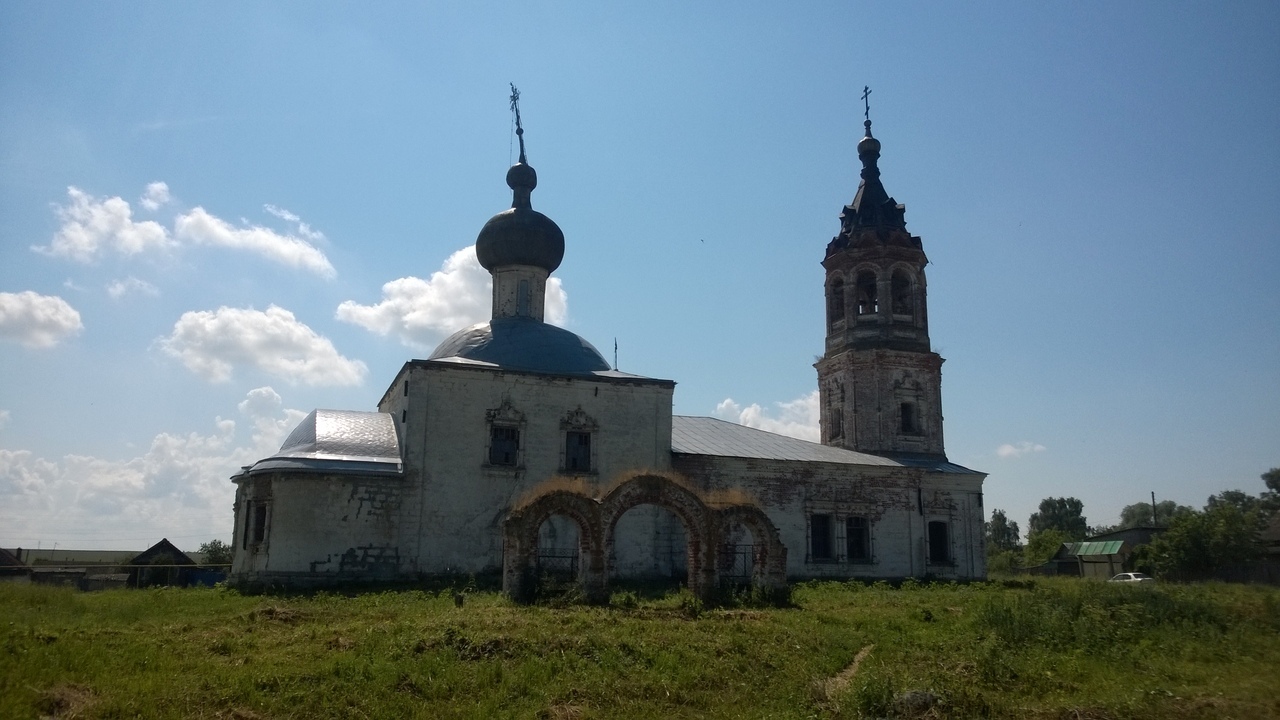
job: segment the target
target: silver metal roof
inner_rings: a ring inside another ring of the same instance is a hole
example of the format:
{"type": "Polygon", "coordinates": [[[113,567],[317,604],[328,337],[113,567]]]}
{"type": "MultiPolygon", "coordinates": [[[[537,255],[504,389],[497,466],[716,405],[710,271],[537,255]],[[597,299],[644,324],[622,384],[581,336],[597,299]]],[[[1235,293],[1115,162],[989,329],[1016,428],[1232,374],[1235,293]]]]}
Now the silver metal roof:
{"type": "Polygon", "coordinates": [[[899,466],[896,462],[880,457],[827,446],[769,432],[710,417],[673,416],[672,451],[676,453],[763,459],[808,461],[866,465],[899,466]]]}
{"type": "Polygon", "coordinates": [[[812,462],[819,462],[888,467],[921,467],[935,472],[968,473],[976,472],[943,460],[935,459],[926,464],[915,458],[906,461],[827,446],[769,432],[710,417],[673,416],[672,452],[678,454],[812,462]]]}
{"type": "Polygon", "coordinates": [[[391,415],[384,413],[329,410],[318,409],[309,414],[292,432],[276,454],[253,465],[248,472],[252,474],[276,470],[321,472],[402,474],[402,467],[399,441],[395,422],[391,415]]]}

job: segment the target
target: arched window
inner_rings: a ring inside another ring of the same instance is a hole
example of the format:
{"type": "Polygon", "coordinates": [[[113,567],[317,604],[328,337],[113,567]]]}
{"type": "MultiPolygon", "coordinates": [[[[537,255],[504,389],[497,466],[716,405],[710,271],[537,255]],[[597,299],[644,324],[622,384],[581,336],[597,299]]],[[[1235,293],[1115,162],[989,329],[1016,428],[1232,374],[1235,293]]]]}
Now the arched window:
{"type": "Polygon", "coordinates": [[[895,270],[891,280],[892,314],[897,315],[912,315],[914,311],[914,300],[911,280],[907,273],[901,270],[895,270]]]}
{"type": "Polygon", "coordinates": [[[877,280],[875,274],[869,271],[864,271],[858,274],[856,283],[857,299],[857,315],[862,316],[871,315],[879,312],[879,306],[877,294],[877,280]]]}
{"type": "Polygon", "coordinates": [[[845,319],[844,283],[843,279],[838,278],[831,284],[828,295],[828,321],[830,326],[834,326],[837,323],[845,319]]]}

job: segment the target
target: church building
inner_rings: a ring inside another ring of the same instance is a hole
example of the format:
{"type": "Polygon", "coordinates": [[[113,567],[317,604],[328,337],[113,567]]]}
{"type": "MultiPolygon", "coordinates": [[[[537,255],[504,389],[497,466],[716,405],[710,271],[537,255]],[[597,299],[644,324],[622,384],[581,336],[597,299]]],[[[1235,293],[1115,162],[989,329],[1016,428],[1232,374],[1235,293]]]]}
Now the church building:
{"type": "Polygon", "coordinates": [[[904,208],[888,195],[879,178],[880,145],[868,121],[857,152],[864,168],[855,197],[840,215],[840,231],[825,249],[826,352],[816,364],[821,407],[820,445],[707,417],[672,416],[674,382],[616,371],[588,341],[543,320],[546,282],[564,258],[565,239],[558,225],[530,205],[538,177],[527,161],[517,114],[520,157],[505,178],[513,193],[512,207],[493,216],[478,233],[476,257],[492,277],[492,318],[446,338],[427,359],[407,361],[372,412],[317,410],[306,417],[277,452],[236,474],[233,582],[245,586],[302,586],[416,579],[427,575],[501,573],[505,592],[522,599],[540,572],[572,577],[597,597],[617,578],[676,577],[702,596],[729,582],[768,587],[803,578],[984,578],[983,474],[949,462],[944,451],[941,400],[941,358],[929,345],[923,243],[905,229],[904,208]]]}

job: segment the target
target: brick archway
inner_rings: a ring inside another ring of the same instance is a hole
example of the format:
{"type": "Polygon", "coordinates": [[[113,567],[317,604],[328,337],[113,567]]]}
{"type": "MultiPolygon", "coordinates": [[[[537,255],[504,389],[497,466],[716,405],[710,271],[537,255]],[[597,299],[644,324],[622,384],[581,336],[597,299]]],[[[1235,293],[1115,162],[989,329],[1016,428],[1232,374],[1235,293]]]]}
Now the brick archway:
{"type": "Polygon", "coordinates": [[[616,526],[623,514],[640,505],[652,504],[670,511],[682,522],[687,537],[689,589],[703,599],[709,599],[718,584],[717,552],[725,532],[737,524],[749,529],[760,547],[753,559],[753,584],[771,589],[785,585],[786,551],[775,526],[758,506],[743,503],[713,508],[697,492],[669,478],[658,475],[638,475],[625,480],[597,500],[581,490],[552,489],[511,511],[504,522],[503,590],[516,601],[527,601],[533,592],[533,562],[538,544],[538,531],[544,521],[555,515],[565,515],[579,526],[580,560],[578,579],[588,597],[597,600],[607,597],[608,567],[616,526]]]}
{"type": "Polygon", "coordinates": [[[579,533],[579,558],[578,580],[589,597],[597,597],[604,592],[605,558],[601,542],[602,534],[599,502],[583,494],[565,490],[553,490],[511,512],[504,523],[504,539],[505,543],[503,581],[504,592],[519,601],[528,599],[532,591],[531,578],[541,525],[550,517],[560,515],[567,517],[577,525],[579,533]]]}
{"type": "Polygon", "coordinates": [[[740,525],[750,531],[755,542],[753,557],[752,582],[754,586],[772,590],[786,586],[786,572],[787,550],[781,540],[777,529],[761,509],[752,505],[735,505],[718,509],[716,513],[720,537],[727,537],[732,527],[740,525]]]}
{"type": "Polygon", "coordinates": [[[700,597],[707,597],[717,584],[716,550],[718,546],[718,528],[707,505],[696,493],[665,477],[654,475],[640,475],[625,481],[609,492],[601,501],[601,522],[603,533],[603,545],[606,559],[612,555],[616,525],[625,513],[640,505],[650,504],[666,509],[676,516],[683,524],[686,536],[688,584],[691,591],[700,597]]]}

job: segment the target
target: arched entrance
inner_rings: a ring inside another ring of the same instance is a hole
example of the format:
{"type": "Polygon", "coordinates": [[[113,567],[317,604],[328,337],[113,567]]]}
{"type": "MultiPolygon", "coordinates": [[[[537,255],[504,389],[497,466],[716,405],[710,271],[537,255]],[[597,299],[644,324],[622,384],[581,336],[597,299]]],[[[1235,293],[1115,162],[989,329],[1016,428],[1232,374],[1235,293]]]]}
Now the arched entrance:
{"type": "Polygon", "coordinates": [[[651,583],[688,585],[688,533],[682,519],[663,506],[652,504],[639,504],[621,514],[613,530],[613,542],[606,545],[608,578],[610,585],[623,581],[641,581],[651,583]]]}
{"type": "Polygon", "coordinates": [[[717,557],[719,581],[722,586],[740,586],[752,584],[755,573],[756,544],[754,535],[749,528],[739,523],[726,523],[721,529],[720,545],[717,557]]]}
{"type": "Polygon", "coordinates": [[[718,585],[719,555],[726,534],[742,528],[752,537],[751,584],[768,588],[785,586],[786,550],[774,525],[759,507],[743,502],[715,507],[708,504],[699,493],[667,477],[656,475],[638,475],[623,481],[598,500],[578,490],[553,489],[512,510],[504,524],[504,591],[518,601],[528,600],[533,590],[533,580],[539,561],[539,536],[549,518],[560,524],[557,536],[564,534],[564,523],[572,523],[579,533],[577,576],[587,597],[600,600],[606,597],[609,574],[608,558],[615,555],[619,521],[632,510],[645,506],[657,506],[677,518],[685,535],[687,580],[689,589],[701,598],[709,599],[718,585]]]}
{"type": "Polygon", "coordinates": [[[558,514],[553,514],[546,518],[539,528],[537,538],[537,550],[534,557],[536,570],[539,575],[551,576],[563,580],[577,580],[582,557],[581,532],[578,522],[569,516],[558,514]]]}
{"type": "Polygon", "coordinates": [[[617,531],[619,522],[628,512],[640,506],[651,505],[665,509],[679,520],[685,534],[687,584],[691,591],[700,596],[706,596],[716,585],[716,576],[714,525],[707,506],[696,493],[665,477],[653,475],[642,475],[627,480],[609,492],[601,501],[601,521],[604,534],[604,547],[608,556],[615,556],[619,536],[617,531]]]}
{"type": "MultiPolygon", "coordinates": [[[[758,506],[742,504],[719,508],[716,512],[721,535],[726,545],[742,537],[735,531],[739,529],[751,538],[750,553],[750,582],[752,586],[772,590],[786,586],[786,547],[782,544],[778,530],[758,506]]],[[[745,563],[745,559],[734,558],[736,562],[745,563]]],[[[739,548],[741,543],[735,543],[739,548]]]]}
{"type": "Polygon", "coordinates": [[[547,521],[559,526],[561,534],[565,525],[572,525],[578,537],[577,558],[574,574],[588,597],[597,598],[604,592],[604,567],[601,537],[599,502],[575,491],[553,490],[513,510],[504,522],[504,565],[503,582],[504,592],[518,601],[525,601],[531,598],[534,582],[540,561],[540,536],[547,521]]]}

